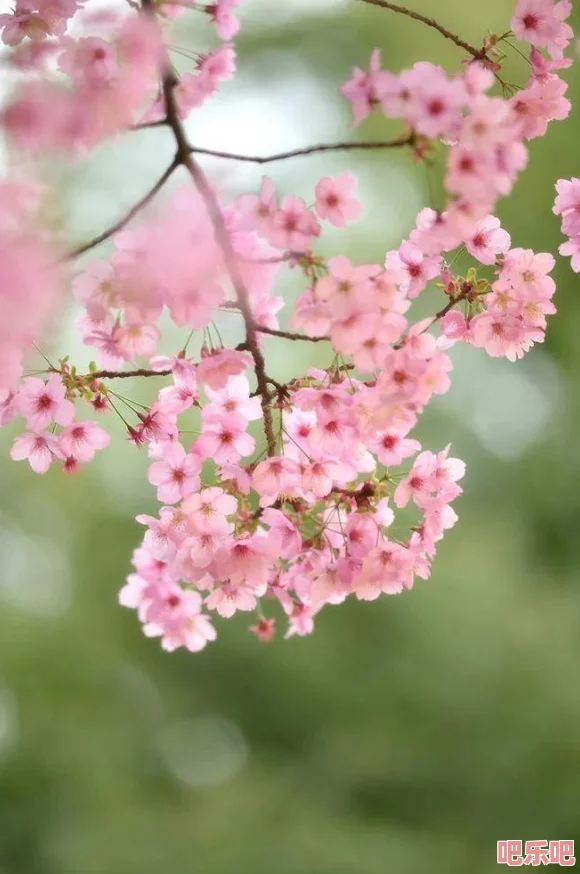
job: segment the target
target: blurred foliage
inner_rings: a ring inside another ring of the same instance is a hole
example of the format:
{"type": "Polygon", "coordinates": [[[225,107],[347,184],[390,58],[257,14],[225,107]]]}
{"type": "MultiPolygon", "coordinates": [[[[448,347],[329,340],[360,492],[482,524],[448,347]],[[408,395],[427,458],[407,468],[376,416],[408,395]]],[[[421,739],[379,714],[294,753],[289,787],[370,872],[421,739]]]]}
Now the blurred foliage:
{"type": "MultiPolygon", "coordinates": [[[[420,439],[437,449],[453,438],[454,452],[468,461],[465,495],[458,504],[460,523],[443,542],[432,578],[404,596],[325,609],[313,637],[261,646],[246,632],[247,616],[220,625],[220,639],[200,655],[162,653],[156,641],[143,639],[134,615],[115,604],[132,549],[141,535],[134,513],[155,511],[154,495],[145,480],[146,461],[120,439],[114,449],[73,479],[52,471],[41,480],[22,466],[1,460],[0,571],[0,874],[233,874],[385,874],[485,874],[496,870],[495,842],[500,839],[580,839],[580,699],[575,686],[580,669],[579,615],[580,411],[579,281],[560,258],[557,269],[559,314],[551,323],[546,345],[515,366],[466,349],[457,355],[456,386],[421,423],[420,439]]],[[[240,42],[241,86],[233,82],[217,99],[221,134],[241,99],[244,112],[256,101],[262,115],[253,150],[265,154],[285,111],[287,147],[344,135],[349,114],[336,96],[336,86],[379,45],[387,67],[398,69],[424,57],[459,70],[461,55],[455,47],[419,24],[361,4],[312,6],[304,15],[278,17],[264,1],[253,15],[250,4],[240,42]]],[[[428,187],[424,167],[412,167],[404,155],[363,153],[272,166],[282,189],[307,194],[322,172],[353,168],[371,207],[366,220],[350,232],[329,235],[328,251],[345,251],[362,260],[378,259],[408,231],[416,211],[438,189],[437,168],[428,187]]],[[[517,245],[555,252],[560,241],[558,220],[551,213],[556,178],[580,173],[578,105],[568,120],[531,145],[531,166],[499,213],[517,245]]],[[[73,225],[75,239],[98,229],[147,185],[169,143],[153,131],[132,148],[119,141],[74,174],[63,172],[63,197],[83,196],[73,225]]],[[[412,0],[413,7],[438,18],[476,45],[488,28],[503,32],[513,4],[510,0],[458,4],[451,0],[412,0]]],[[[268,343],[273,371],[284,377],[313,350],[282,347],[268,343]]],[[[207,167],[233,189],[256,183],[261,173],[209,163],[207,167]]],[[[396,125],[376,117],[354,135],[368,139],[396,132],[396,125]]],[[[190,122],[190,133],[212,141],[212,116],[204,110],[190,122]]],[[[184,19],[174,27],[176,44],[196,46],[198,32],[184,19]]],[[[243,126],[222,138],[222,148],[240,148],[250,134],[243,126]]],[[[523,84],[528,70],[516,54],[507,61],[511,78],[523,84]]],[[[580,97],[580,73],[574,68],[566,73],[573,102],[580,97]]],[[[69,351],[67,324],[54,355],[69,351]]],[[[142,385],[126,390],[141,398],[142,385]]]]}

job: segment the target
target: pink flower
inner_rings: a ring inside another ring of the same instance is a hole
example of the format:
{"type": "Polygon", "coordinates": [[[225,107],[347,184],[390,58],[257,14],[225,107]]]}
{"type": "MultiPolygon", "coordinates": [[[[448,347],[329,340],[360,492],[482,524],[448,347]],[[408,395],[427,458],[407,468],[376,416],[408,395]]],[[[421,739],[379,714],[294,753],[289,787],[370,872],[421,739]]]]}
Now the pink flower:
{"type": "Polygon", "coordinates": [[[151,484],[157,486],[157,492],[158,500],[166,504],[173,504],[193,494],[199,487],[200,482],[199,475],[201,468],[201,461],[197,456],[191,453],[187,454],[181,443],[171,442],[164,445],[163,449],[162,460],[154,462],[149,468],[148,479],[151,484]]]}
{"type": "Polygon", "coordinates": [[[255,635],[258,640],[263,643],[269,643],[276,637],[275,619],[271,618],[267,619],[265,618],[258,621],[257,625],[250,626],[248,630],[255,635]]]}
{"type": "Polygon", "coordinates": [[[556,183],[557,195],[553,209],[554,214],[562,216],[562,230],[564,234],[570,237],[580,236],[580,179],[576,178],[569,180],[561,179],[556,183]]]}
{"type": "Polygon", "coordinates": [[[397,78],[388,72],[381,70],[381,57],[380,50],[376,49],[371,56],[368,72],[356,67],[353,71],[353,78],[340,87],[341,94],[351,102],[354,119],[353,124],[357,126],[379,105],[385,110],[388,98],[396,90],[397,78]]]}
{"type": "Polygon", "coordinates": [[[384,432],[376,435],[370,444],[372,451],[375,452],[380,462],[386,467],[392,467],[399,466],[405,458],[410,457],[418,452],[421,448],[421,444],[416,440],[407,438],[394,432],[384,432]]]}
{"type": "Polygon", "coordinates": [[[461,77],[451,80],[442,68],[426,62],[421,62],[414,65],[413,69],[404,74],[405,89],[411,93],[403,112],[405,119],[415,131],[427,137],[453,136],[456,132],[461,118],[461,112],[467,101],[467,93],[461,77]]]}
{"type": "Polygon", "coordinates": [[[217,35],[223,40],[229,40],[237,34],[240,28],[240,24],[237,18],[233,14],[231,10],[240,5],[241,0],[213,0],[204,10],[209,13],[215,25],[217,35]]]}
{"type": "Polygon", "coordinates": [[[510,235],[501,228],[499,219],[491,215],[478,222],[475,235],[465,244],[469,253],[483,264],[490,265],[495,263],[498,255],[505,254],[509,251],[511,242],[510,235]]]}
{"type": "Polygon", "coordinates": [[[320,234],[320,227],[316,218],[307,208],[304,199],[288,195],[284,199],[280,208],[275,214],[272,220],[268,238],[271,245],[279,249],[297,252],[304,252],[310,247],[312,239],[320,234]]]}
{"type": "Polygon", "coordinates": [[[226,493],[221,488],[211,487],[192,495],[184,501],[183,508],[194,530],[199,533],[208,533],[222,537],[230,533],[231,525],[227,518],[237,511],[238,503],[235,497],[226,493]]]}
{"type": "Polygon", "coordinates": [[[74,41],[69,37],[65,37],[61,43],[64,50],[58,57],[59,68],[70,76],[76,84],[97,87],[105,87],[113,83],[114,79],[120,74],[114,47],[99,37],[87,37],[74,41]]]}
{"type": "Polygon", "coordinates": [[[572,239],[565,243],[561,244],[559,251],[561,255],[571,256],[571,266],[575,273],[580,273],[580,234],[572,239]]]}
{"type": "Polygon", "coordinates": [[[357,311],[365,312],[373,308],[373,286],[369,280],[380,271],[373,265],[354,266],[345,256],[337,256],[329,259],[328,264],[329,275],[319,279],[315,287],[315,299],[327,302],[334,318],[345,318],[357,311]]]}
{"type": "Polygon", "coordinates": [[[378,527],[374,519],[368,514],[351,513],[348,518],[345,530],[348,553],[353,558],[359,560],[363,560],[370,551],[376,546],[379,535],[378,527]]]}
{"type": "Polygon", "coordinates": [[[360,574],[356,576],[353,582],[353,590],[359,600],[375,600],[383,592],[389,594],[400,594],[405,588],[410,589],[413,583],[413,557],[407,549],[396,543],[385,541],[368,554],[363,563],[360,574]]]}
{"type": "Polygon", "coordinates": [[[136,519],[139,523],[148,526],[144,539],[144,545],[157,560],[165,560],[172,557],[175,553],[176,545],[182,543],[187,533],[187,518],[183,512],[173,507],[162,507],[159,513],[159,519],[142,514],[138,515],[136,519]]]}
{"type": "Polygon", "coordinates": [[[264,236],[268,236],[272,228],[272,222],[277,210],[275,184],[271,178],[263,176],[259,195],[245,194],[238,197],[235,202],[235,206],[241,215],[237,223],[239,229],[243,231],[254,230],[264,236]]]}
{"type": "Polygon", "coordinates": [[[562,69],[569,68],[573,62],[571,58],[564,58],[556,60],[548,60],[537,48],[532,48],[530,55],[530,61],[532,65],[533,73],[534,77],[541,80],[545,79],[552,74],[562,69]]]}
{"type": "Polygon", "coordinates": [[[188,582],[194,583],[199,588],[211,587],[212,582],[211,571],[216,554],[222,543],[223,539],[210,532],[196,532],[180,544],[175,563],[179,569],[179,577],[188,582]]]}
{"type": "MultiPolygon", "coordinates": [[[[157,636],[162,633],[162,648],[168,651],[172,651],[183,646],[190,652],[198,652],[205,648],[206,644],[216,639],[217,633],[211,624],[210,618],[201,612],[193,615],[185,614],[179,626],[175,622],[169,630],[160,632],[155,624],[146,625],[143,632],[149,636],[157,636]]],[[[191,592],[185,594],[194,595],[198,593],[191,592]]]]}
{"type": "Polygon", "coordinates": [[[296,303],[296,308],[291,321],[291,326],[296,329],[301,329],[310,337],[324,336],[328,332],[331,322],[331,310],[326,300],[318,300],[315,295],[313,289],[308,289],[299,298],[296,303]]]}
{"type": "Polygon", "coordinates": [[[253,487],[261,497],[260,506],[267,506],[273,503],[282,494],[294,494],[300,482],[300,472],[298,464],[292,460],[281,456],[267,459],[256,466],[252,476],[253,487]]]}
{"type": "Polygon", "coordinates": [[[553,256],[547,253],[536,254],[532,250],[512,249],[507,255],[501,273],[501,279],[505,279],[510,283],[516,297],[521,300],[546,300],[552,297],[556,288],[554,280],[548,275],[554,267],[555,263],[553,256]]]}
{"type": "Polygon", "coordinates": [[[32,2],[28,0],[17,0],[12,14],[5,14],[0,16],[0,25],[5,24],[1,39],[6,45],[13,46],[17,44],[26,37],[35,42],[41,40],[50,35],[63,36],[67,26],[67,19],[72,17],[80,6],[75,0],[36,0],[32,2]]]}
{"type": "Polygon", "coordinates": [[[474,346],[483,348],[492,357],[507,357],[513,353],[522,336],[523,325],[517,317],[497,315],[489,312],[484,312],[474,317],[470,323],[470,335],[474,346]]]}
{"type": "MultiPolygon", "coordinates": [[[[460,242],[459,238],[449,228],[447,213],[441,213],[429,208],[425,208],[418,213],[416,221],[416,227],[409,236],[409,241],[421,251],[427,255],[438,255],[445,251],[450,251],[456,248],[460,242]]],[[[404,282],[405,275],[401,268],[401,278],[397,278],[397,282],[404,282]]]]}
{"type": "Polygon", "coordinates": [[[206,423],[202,434],[195,443],[195,450],[202,458],[211,458],[218,464],[237,462],[239,458],[251,455],[255,448],[255,439],[245,431],[249,422],[239,413],[235,412],[226,414],[206,423]]]}
{"type": "MultiPolygon", "coordinates": [[[[453,194],[477,201],[487,206],[487,200],[491,194],[492,198],[497,174],[497,165],[495,156],[487,149],[474,149],[460,142],[450,149],[448,157],[448,170],[445,180],[446,189],[453,194]]],[[[490,211],[486,208],[483,216],[490,211]]]]}
{"type": "Polygon", "coordinates": [[[441,267],[441,258],[436,256],[426,256],[412,243],[405,241],[401,245],[398,251],[387,252],[386,267],[402,269],[406,273],[405,290],[409,298],[416,298],[426,287],[429,281],[439,275],[441,267]]]}
{"type": "Polygon", "coordinates": [[[511,102],[519,123],[521,136],[530,139],[545,135],[550,122],[554,120],[563,120],[568,117],[571,110],[571,102],[564,97],[569,85],[554,74],[541,80],[532,79],[526,88],[514,95],[511,102]]]}
{"type": "Polygon", "coordinates": [[[277,539],[279,546],[279,553],[281,558],[288,560],[295,558],[299,554],[302,543],[302,537],[296,527],[287,517],[283,512],[272,508],[265,508],[260,517],[260,522],[269,526],[269,536],[277,539]]]}
{"type": "Polygon", "coordinates": [[[216,565],[218,573],[220,579],[228,580],[233,584],[245,584],[255,591],[260,591],[266,586],[270,567],[275,561],[272,553],[276,544],[268,544],[266,536],[251,535],[223,546],[216,556],[216,565]]]}
{"type": "Polygon", "coordinates": [[[113,267],[108,261],[91,261],[86,266],[83,272],[77,275],[73,281],[72,285],[75,296],[85,307],[89,318],[96,322],[105,320],[109,314],[109,309],[120,305],[118,290],[113,267]]]}
{"type": "Polygon", "coordinates": [[[193,591],[184,591],[176,582],[164,585],[150,584],[144,588],[141,608],[145,624],[144,633],[148,636],[162,636],[162,647],[170,651],[182,646],[194,652],[203,649],[208,641],[216,640],[216,633],[207,616],[201,613],[202,601],[200,594],[193,591]]]}
{"type": "Polygon", "coordinates": [[[126,324],[115,329],[113,335],[118,348],[121,355],[128,360],[133,360],[138,357],[150,357],[155,354],[160,334],[158,328],[153,325],[143,324],[126,324]]]}
{"type": "Polygon", "coordinates": [[[219,476],[224,482],[231,481],[240,494],[247,495],[251,489],[251,477],[247,470],[239,464],[234,462],[226,462],[219,467],[219,476]]]}
{"type": "Polygon", "coordinates": [[[215,588],[213,592],[206,599],[205,604],[211,610],[216,610],[223,618],[230,618],[238,611],[251,611],[255,609],[257,603],[255,594],[248,586],[241,585],[224,584],[215,588]]]}
{"type": "Polygon", "coordinates": [[[329,461],[319,460],[305,466],[302,475],[302,486],[305,492],[311,493],[318,498],[323,498],[329,495],[334,485],[335,479],[340,482],[341,476],[344,472],[342,467],[334,461],[329,461]]]}
{"type": "Polygon", "coordinates": [[[553,0],[519,0],[510,26],[518,39],[524,40],[535,46],[545,47],[553,58],[557,59],[561,58],[573,36],[572,28],[564,22],[572,10],[572,4],[567,0],[561,0],[557,2],[553,0]]]}
{"type": "Polygon", "coordinates": [[[59,374],[51,374],[45,382],[40,378],[31,377],[24,380],[16,398],[16,410],[26,418],[28,427],[35,431],[43,431],[53,420],[61,425],[67,425],[71,423],[74,417],[75,409],[74,404],[66,399],[66,389],[59,374]]]}
{"type": "Polygon", "coordinates": [[[15,393],[4,389],[0,389],[0,427],[3,427],[11,421],[17,413],[14,402],[15,398],[15,393]]]}
{"type": "Polygon", "coordinates": [[[202,358],[197,368],[197,379],[200,385],[207,385],[211,389],[217,391],[225,387],[230,377],[240,375],[249,365],[250,359],[247,354],[226,349],[221,349],[211,353],[202,354],[202,358]]]}
{"type": "Polygon", "coordinates": [[[466,339],[469,331],[469,327],[464,315],[457,310],[450,310],[441,320],[440,325],[441,331],[444,336],[450,340],[454,340],[466,339]]]}
{"type": "Polygon", "coordinates": [[[362,204],[354,197],[359,181],[350,173],[345,173],[340,176],[334,177],[323,177],[317,184],[315,190],[316,203],[315,207],[319,217],[327,220],[336,227],[342,228],[350,221],[356,221],[362,215],[362,204]]]}
{"type": "Polygon", "coordinates": [[[236,71],[236,53],[233,43],[224,43],[201,57],[198,61],[197,66],[202,80],[208,83],[208,87],[213,88],[214,82],[216,87],[220,81],[232,79],[236,71]]]}
{"type": "Polygon", "coordinates": [[[400,482],[395,491],[394,500],[397,507],[405,507],[411,498],[417,506],[423,506],[424,502],[429,499],[433,492],[439,492],[444,482],[451,481],[452,476],[460,477],[464,468],[463,462],[450,458],[448,467],[445,466],[449,447],[443,453],[437,456],[428,451],[421,453],[415,461],[409,475],[400,482]]]}
{"type": "Polygon", "coordinates": [[[248,421],[252,421],[260,418],[262,414],[260,397],[250,397],[250,385],[244,374],[234,377],[230,378],[226,386],[217,392],[206,386],[205,392],[210,401],[209,405],[205,406],[202,413],[204,421],[208,422],[221,420],[223,416],[232,413],[238,413],[248,421]]]}
{"type": "Polygon", "coordinates": [[[305,636],[313,632],[314,628],[313,609],[303,604],[295,605],[292,613],[289,618],[289,626],[285,638],[287,639],[295,635],[300,636],[305,636]]]}
{"type": "Polygon", "coordinates": [[[167,303],[173,320],[177,326],[188,326],[199,330],[204,328],[212,321],[213,310],[221,305],[224,300],[224,290],[219,282],[209,282],[198,284],[190,282],[184,287],[175,286],[167,296],[167,303]]]}
{"type": "Polygon", "coordinates": [[[46,433],[24,433],[16,438],[10,453],[11,458],[16,461],[27,459],[33,471],[39,474],[43,474],[47,472],[55,457],[62,458],[58,443],[58,438],[54,435],[46,433]]]}
{"type": "Polygon", "coordinates": [[[61,434],[59,440],[60,449],[65,458],[72,458],[79,462],[84,463],[92,461],[97,451],[104,449],[110,444],[110,438],[108,433],[95,423],[91,421],[76,422],[66,427],[61,434]]]}
{"type": "Polygon", "coordinates": [[[161,389],[158,396],[158,407],[161,412],[168,415],[178,415],[198,403],[199,394],[197,388],[196,372],[193,366],[182,359],[177,359],[173,364],[159,357],[150,360],[151,369],[166,370],[168,364],[172,367],[175,384],[161,389]]]}

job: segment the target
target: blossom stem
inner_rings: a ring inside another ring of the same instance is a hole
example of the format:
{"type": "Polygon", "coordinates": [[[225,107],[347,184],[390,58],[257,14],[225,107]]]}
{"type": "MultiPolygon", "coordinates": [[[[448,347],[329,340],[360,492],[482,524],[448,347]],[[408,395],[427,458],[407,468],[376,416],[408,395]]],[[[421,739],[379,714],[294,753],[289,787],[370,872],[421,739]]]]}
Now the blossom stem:
{"type": "Polygon", "coordinates": [[[488,51],[484,48],[478,49],[460,38],[460,37],[439,24],[436,20],[414,11],[404,6],[390,2],[390,0],[360,0],[364,2],[401,14],[405,15],[426,25],[438,31],[441,35],[450,40],[473,56],[477,60],[484,60],[488,51]]]}

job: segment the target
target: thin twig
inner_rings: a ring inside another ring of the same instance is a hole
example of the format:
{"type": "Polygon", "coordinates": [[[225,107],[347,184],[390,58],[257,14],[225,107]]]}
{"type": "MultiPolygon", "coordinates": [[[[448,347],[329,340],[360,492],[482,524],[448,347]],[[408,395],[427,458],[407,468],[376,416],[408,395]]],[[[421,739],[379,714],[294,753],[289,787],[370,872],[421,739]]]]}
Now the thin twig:
{"type": "Polygon", "coordinates": [[[88,242],[83,244],[68,252],[63,258],[64,261],[72,260],[90,250],[106,240],[124,228],[141,210],[147,206],[181,163],[176,157],[155,183],[139,201],[120,219],[111,226],[88,242]]]}
{"type": "Polygon", "coordinates": [[[132,131],[136,131],[162,127],[167,125],[167,118],[163,118],[157,120],[145,122],[138,123],[130,126],[128,130],[132,131]]]}
{"type": "Polygon", "coordinates": [[[340,142],[328,144],[320,144],[265,156],[251,156],[199,147],[190,147],[190,153],[195,154],[206,155],[223,159],[260,164],[272,163],[296,157],[307,156],[322,153],[357,150],[374,150],[399,148],[413,145],[415,137],[412,133],[406,136],[391,140],[363,142],[340,142]]]}
{"type": "Polygon", "coordinates": [[[136,369],[131,371],[118,371],[102,370],[87,374],[83,378],[88,380],[99,379],[113,379],[120,378],[143,377],[158,377],[171,375],[172,369],[161,370],[136,369]]]}
{"type": "MultiPolygon", "coordinates": [[[[172,370],[168,369],[162,370],[152,370],[141,368],[128,371],[100,370],[77,376],[76,378],[83,381],[90,382],[93,380],[141,377],[158,377],[171,375],[172,370]]],[[[62,370],[51,365],[46,372],[63,374],[62,370]]]]}
{"type": "Polygon", "coordinates": [[[405,15],[426,25],[438,31],[441,35],[450,40],[473,56],[477,60],[484,60],[488,51],[484,48],[478,49],[463,40],[458,36],[441,25],[435,20],[401,5],[393,3],[388,0],[360,0],[364,2],[401,14],[405,15]]]}
{"type": "Polygon", "coordinates": [[[295,333],[283,330],[275,329],[259,325],[255,326],[257,332],[291,340],[311,342],[329,342],[330,338],[326,335],[320,336],[311,336],[301,333],[295,333]]]}
{"type": "Polygon", "coordinates": [[[426,330],[442,318],[459,303],[467,298],[473,289],[469,288],[463,291],[458,295],[451,297],[446,306],[444,307],[433,316],[431,321],[426,330]]]}
{"type": "MultiPolygon", "coordinates": [[[[440,320],[460,302],[468,298],[469,294],[474,290],[470,287],[467,287],[457,295],[451,297],[446,305],[433,316],[420,333],[424,333],[430,329],[436,322],[440,320]]],[[[405,344],[408,334],[405,334],[401,340],[394,344],[393,349],[398,350],[402,348],[405,344]]]]}

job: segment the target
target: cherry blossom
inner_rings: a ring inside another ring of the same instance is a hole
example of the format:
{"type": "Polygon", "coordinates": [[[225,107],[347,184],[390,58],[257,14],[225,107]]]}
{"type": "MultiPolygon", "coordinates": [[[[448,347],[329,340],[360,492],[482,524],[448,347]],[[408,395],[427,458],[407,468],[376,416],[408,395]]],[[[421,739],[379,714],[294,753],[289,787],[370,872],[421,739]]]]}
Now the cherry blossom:
{"type": "Polygon", "coordinates": [[[345,226],[347,222],[357,220],[362,215],[362,204],[354,196],[359,182],[351,173],[346,173],[338,177],[323,177],[317,184],[315,189],[316,205],[316,211],[319,217],[327,220],[336,227],[341,228],[345,226]]]}

